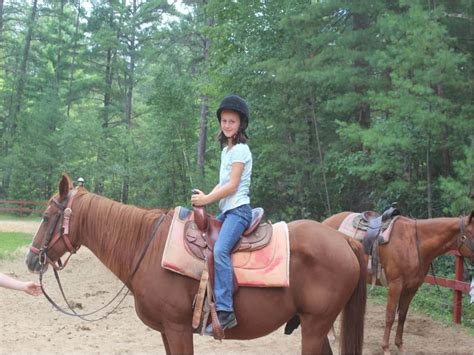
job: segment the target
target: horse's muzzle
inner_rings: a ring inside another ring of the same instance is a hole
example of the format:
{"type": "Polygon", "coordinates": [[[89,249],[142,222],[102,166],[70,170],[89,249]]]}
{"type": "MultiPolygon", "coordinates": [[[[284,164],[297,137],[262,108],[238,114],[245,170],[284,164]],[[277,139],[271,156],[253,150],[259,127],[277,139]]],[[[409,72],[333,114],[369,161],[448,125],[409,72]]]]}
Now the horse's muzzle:
{"type": "Polygon", "coordinates": [[[40,263],[40,259],[38,254],[36,254],[31,251],[30,250],[26,256],[25,262],[30,272],[36,273],[40,273],[41,271],[45,272],[48,268],[48,264],[46,263],[40,263]]]}

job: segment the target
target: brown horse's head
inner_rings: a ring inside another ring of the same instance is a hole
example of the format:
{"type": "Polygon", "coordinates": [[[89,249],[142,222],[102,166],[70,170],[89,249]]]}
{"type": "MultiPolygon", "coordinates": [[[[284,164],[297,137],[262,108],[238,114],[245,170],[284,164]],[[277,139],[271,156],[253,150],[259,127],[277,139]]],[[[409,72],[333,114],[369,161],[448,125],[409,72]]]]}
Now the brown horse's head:
{"type": "Polygon", "coordinates": [[[461,254],[469,259],[472,264],[474,264],[474,209],[469,216],[461,218],[460,225],[460,233],[461,231],[459,242],[459,250],[461,254]]]}
{"type": "Polygon", "coordinates": [[[58,186],[58,193],[51,198],[42,216],[42,222],[32,241],[32,244],[26,258],[26,263],[30,271],[35,272],[45,272],[49,263],[56,269],[61,269],[66,265],[61,262],[60,257],[68,251],[72,254],[76,252],[79,246],[69,235],[70,217],[72,212],[71,208],[76,190],[73,190],[73,184],[68,176],[63,174],[58,186]]]}

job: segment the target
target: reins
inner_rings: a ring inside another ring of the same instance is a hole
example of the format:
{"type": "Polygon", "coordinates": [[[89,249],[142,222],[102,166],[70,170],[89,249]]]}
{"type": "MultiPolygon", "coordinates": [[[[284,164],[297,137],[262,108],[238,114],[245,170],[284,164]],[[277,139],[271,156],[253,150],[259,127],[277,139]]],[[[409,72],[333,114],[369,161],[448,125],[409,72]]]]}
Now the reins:
{"type": "Polygon", "coordinates": [[[110,301],[100,308],[92,312],[80,314],[76,312],[67,300],[56,268],[53,268],[56,279],[63,298],[71,312],[65,310],[55,303],[53,299],[47,294],[44,288],[43,281],[44,268],[41,269],[39,278],[42,291],[46,298],[57,310],[66,315],[77,317],[83,320],[91,322],[101,320],[107,317],[114,312],[118,308],[130,291],[129,288],[120,300],[111,310],[101,317],[92,319],[84,318],[86,317],[95,314],[109,306],[122,292],[125,287],[129,286],[141,263],[148,249],[155,237],[160,226],[164,219],[166,214],[162,213],[159,219],[155,220],[151,233],[143,250],[133,270],[128,279],[114,297],[110,301]]]}

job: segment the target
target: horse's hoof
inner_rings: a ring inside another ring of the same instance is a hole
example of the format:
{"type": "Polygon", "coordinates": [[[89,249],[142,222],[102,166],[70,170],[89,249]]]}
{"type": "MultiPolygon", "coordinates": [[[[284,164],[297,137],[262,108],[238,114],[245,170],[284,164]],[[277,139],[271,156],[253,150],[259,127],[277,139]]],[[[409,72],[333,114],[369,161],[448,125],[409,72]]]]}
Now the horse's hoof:
{"type": "Polygon", "coordinates": [[[404,355],[406,354],[406,350],[404,346],[402,345],[396,347],[398,347],[399,354],[404,355]]]}

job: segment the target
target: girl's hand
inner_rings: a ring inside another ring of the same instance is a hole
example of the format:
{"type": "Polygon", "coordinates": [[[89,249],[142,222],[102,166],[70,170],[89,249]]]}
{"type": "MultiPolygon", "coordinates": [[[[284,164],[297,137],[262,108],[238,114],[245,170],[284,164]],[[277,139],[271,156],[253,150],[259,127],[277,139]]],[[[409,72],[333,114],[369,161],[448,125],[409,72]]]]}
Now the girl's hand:
{"type": "Polygon", "coordinates": [[[193,189],[193,193],[191,197],[191,203],[195,206],[203,206],[207,204],[207,195],[202,192],[201,190],[197,189],[193,189]]]}
{"type": "Polygon", "coordinates": [[[31,295],[36,296],[42,294],[42,290],[40,285],[39,283],[31,282],[30,283],[29,281],[24,283],[24,287],[23,291],[31,295]]]}

